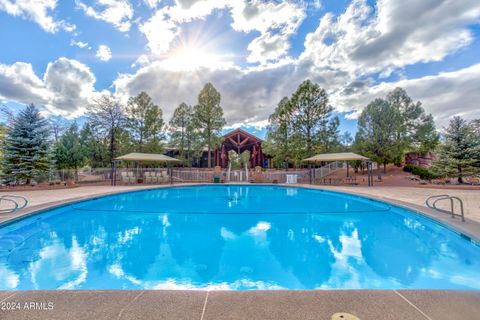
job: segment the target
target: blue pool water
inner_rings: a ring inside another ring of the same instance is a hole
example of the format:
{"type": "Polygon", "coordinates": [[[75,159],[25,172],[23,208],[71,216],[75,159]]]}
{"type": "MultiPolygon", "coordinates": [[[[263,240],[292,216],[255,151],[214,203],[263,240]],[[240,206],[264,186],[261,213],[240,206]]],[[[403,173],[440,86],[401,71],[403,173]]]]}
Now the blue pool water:
{"type": "Polygon", "coordinates": [[[480,248],[448,229],[412,212],[369,199],[337,193],[293,187],[237,185],[220,185],[168,188],[120,194],[87,201],[48,211],[0,228],[0,289],[273,289],[433,288],[454,289],[480,289],[480,248]]]}

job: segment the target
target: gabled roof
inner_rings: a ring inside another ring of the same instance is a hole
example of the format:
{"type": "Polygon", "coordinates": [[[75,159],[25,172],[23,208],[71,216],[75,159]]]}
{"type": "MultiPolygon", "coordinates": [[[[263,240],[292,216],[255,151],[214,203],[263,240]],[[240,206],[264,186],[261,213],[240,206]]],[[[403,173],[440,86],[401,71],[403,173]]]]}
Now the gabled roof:
{"type": "Polygon", "coordinates": [[[263,142],[263,140],[254,135],[247,132],[247,131],[240,129],[242,128],[238,128],[231,131],[223,136],[225,138],[233,137],[240,133],[240,135],[249,137],[251,139],[259,142],[263,142]]]}

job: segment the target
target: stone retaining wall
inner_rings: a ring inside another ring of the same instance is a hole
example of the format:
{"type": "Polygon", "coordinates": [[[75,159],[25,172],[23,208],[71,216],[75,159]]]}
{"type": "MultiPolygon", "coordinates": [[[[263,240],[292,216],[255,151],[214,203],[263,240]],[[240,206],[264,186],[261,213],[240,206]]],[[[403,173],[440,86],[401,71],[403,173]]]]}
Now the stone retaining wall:
{"type": "Polygon", "coordinates": [[[436,160],[436,156],[432,152],[428,152],[424,154],[422,154],[415,152],[410,152],[405,155],[405,164],[415,165],[420,166],[426,168],[430,167],[433,161],[436,160]]]}

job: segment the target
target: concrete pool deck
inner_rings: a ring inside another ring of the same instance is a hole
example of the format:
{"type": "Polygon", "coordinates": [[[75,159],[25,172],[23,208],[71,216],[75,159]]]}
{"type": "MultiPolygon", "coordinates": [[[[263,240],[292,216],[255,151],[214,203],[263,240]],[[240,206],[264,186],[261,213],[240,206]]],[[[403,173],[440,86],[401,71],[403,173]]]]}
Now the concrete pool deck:
{"type": "Polygon", "coordinates": [[[335,320],[348,320],[345,313],[352,315],[361,320],[373,319],[378,320],[433,320],[478,319],[480,314],[480,291],[436,291],[414,290],[356,290],[320,291],[146,291],[0,291],[0,320],[19,319],[80,320],[87,319],[104,320],[141,319],[208,320],[213,319],[286,320],[290,319],[335,320]],[[331,318],[336,313],[344,314],[344,317],[331,318]]]}
{"type": "MultiPolygon", "coordinates": [[[[331,319],[334,313],[349,313],[362,320],[369,319],[446,319],[480,319],[480,291],[410,290],[333,290],[289,291],[172,291],[165,290],[153,291],[111,291],[97,290],[41,291],[0,291],[0,319],[66,319],[201,319],[331,319]],[[14,306],[16,310],[5,310],[14,306]]],[[[458,196],[464,200],[467,222],[462,223],[459,218],[451,219],[449,215],[430,210],[423,203],[429,195],[443,194],[446,190],[405,187],[332,187],[303,185],[302,187],[310,187],[361,195],[388,201],[419,211],[476,238],[480,238],[480,192],[473,190],[448,190],[449,194],[458,196]]],[[[16,194],[26,196],[30,201],[30,206],[13,214],[0,214],[0,225],[50,207],[103,195],[152,188],[157,186],[91,186],[68,189],[0,192],[0,194],[16,194]]]]}

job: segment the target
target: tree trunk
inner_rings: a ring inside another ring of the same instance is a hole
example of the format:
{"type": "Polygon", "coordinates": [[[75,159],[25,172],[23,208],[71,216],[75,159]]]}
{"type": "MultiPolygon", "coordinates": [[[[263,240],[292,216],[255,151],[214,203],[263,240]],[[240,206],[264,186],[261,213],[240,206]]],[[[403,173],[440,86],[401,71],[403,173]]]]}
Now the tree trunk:
{"type": "Polygon", "coordinates": [[[109,158],[111,166],[112,164],[112,163],[114,155],[114,150],[115,136],[113,128],[112,130],[110,140],[110,160],[109,158]]]}
{"type": "Polygon", "coordinates": [[[383,164],[384,170],[384,174],[386,174],[386,163],[383,164]]]}
{"type": "Polygon", "coordinates": [[[210,144],[208,144],[207,152],[208,152],[207,158],[208,160],[207,159],[208,164],[208,168],[211,168],[211,149],[210,144]]]}
{"type": "Polygon", "coordinates": [[[381,180],[381,164],[377,162],[377,174],[378,180],[382,181],[381,180]]]}
{"type": "Polygon", "coordinates": [[[457,166],[458,172],[458,181],[461,185],[463,182],[462,171],[462,167],[459,165],[457,166]]]}

